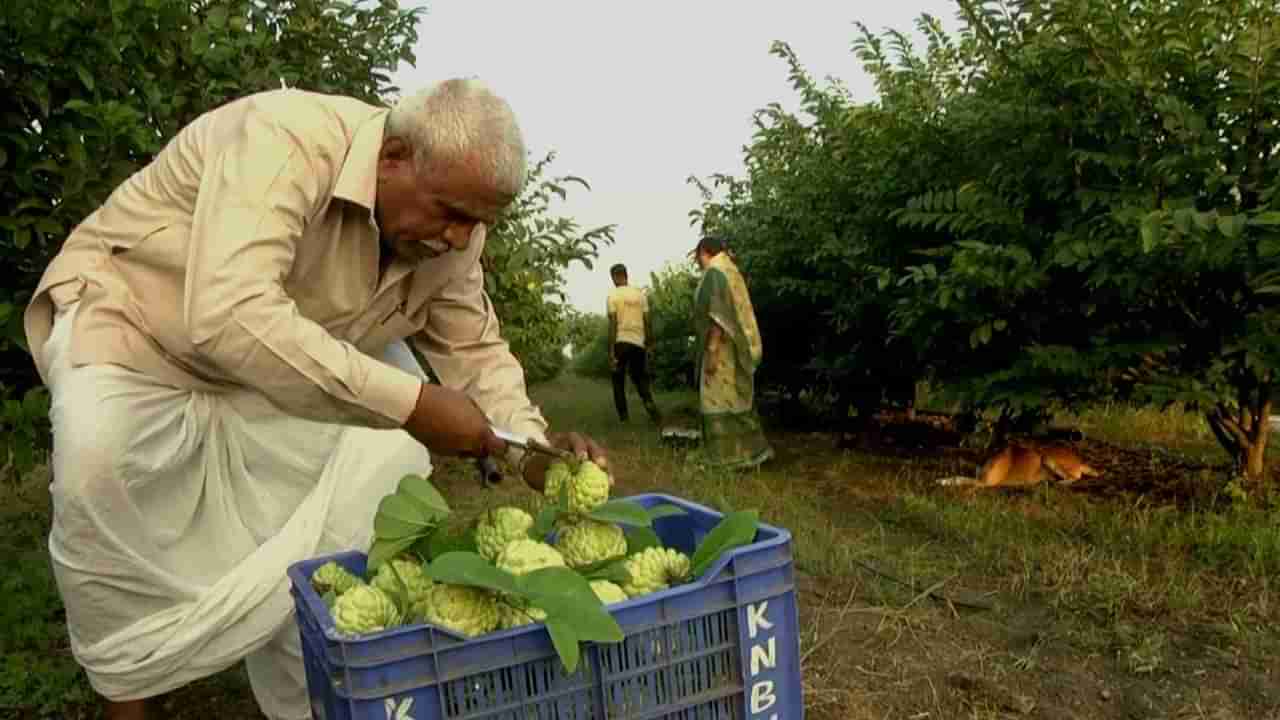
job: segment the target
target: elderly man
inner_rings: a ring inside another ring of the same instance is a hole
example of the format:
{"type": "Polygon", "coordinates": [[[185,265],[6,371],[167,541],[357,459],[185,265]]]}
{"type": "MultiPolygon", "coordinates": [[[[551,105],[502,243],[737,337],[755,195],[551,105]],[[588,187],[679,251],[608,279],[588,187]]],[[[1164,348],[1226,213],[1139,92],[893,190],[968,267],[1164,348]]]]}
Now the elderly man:
{"type": "Polygon", "coordinates": [[[344,98],[285,89],[252,95],[213,110],[183,129],[150,164],[127,180],[73,232],[44,275],[24,318],[31,350],[52,397],[54,514],[49,546],[75,655],[115,720],[144,717],[144,701],[244,660],[259,706],[273,720],[311,718],[286,575],[289,564],[318,553],[367,547],[377,503],[406,472],[429,473],[429,452],[463,457],[505,453],[533,489],[541,488],[547,462],[505,447],[489,426],[497,423],[607,463],[600,448],[579,434],[548,434],[546,421],[527,397],[522,369],[507,348],[486,294],[480,261],[487,228],[525,182],[525,148],[510,106],[475,80],[451,80],[406,98],[390,110],[344,98]],[[418,348],[440,383],[429,383],[404,340],[418,348]]]}

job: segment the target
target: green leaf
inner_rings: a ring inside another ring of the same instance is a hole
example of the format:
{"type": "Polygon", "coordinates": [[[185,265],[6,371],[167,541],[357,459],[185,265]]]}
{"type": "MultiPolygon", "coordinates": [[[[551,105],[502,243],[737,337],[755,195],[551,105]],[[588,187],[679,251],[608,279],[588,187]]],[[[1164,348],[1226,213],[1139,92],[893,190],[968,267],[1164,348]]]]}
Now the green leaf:
{"type": "Polygon", "coordinates": [[[76,64],[75,69],[81,81],[89,92],[93,92],[95,88],[95,82],[92,74],[81,64],[76,64]]]}
{"type": "Polygon", "coordinates": [[[1246,224],[1246,219],[1242,216],[1236,215],[1220,216],[1217,221],[1217,225],[1220,232],[1225,236],[1231,239],[1238,238],[1245,228],[1246,224]]]}
{"type": "Polygon", "coordinates": [[[1155,236],[1155,226],[1149,222],[1143,222],[1140,227],[1143,252],[1149,253],[1153,250],[1156,241],[1155,236]]]}
{"type": "Polygon", "coordinates": [[[624,528],[628,546],[628,555],[634,554],[650,547],[662,547],[663,543],[659,536],[650,528],[640,527],[642,528],[624,528]]]}
{"type": "Polygon", "coordinates": [[[664,503],[651,507],[648,511],[649,515],[652,520],[657,520],[665,517],[681,515],[686,515],[687,513],[683,508],[669,503],[664,503]]]}
{"type": "Polygon", "coordinates": [[[566,671],[571,674],[575,672],[580,659],[579,639],[570,620],[548,616],[545,622],[549,635],[566,671]]]}
{"type": "Polygon", "coordinates": [[[417,548],[421,554],[427,561],[431,561],[449,552],[464,552],[475,553],[477,549],[474,534],[467,528],[459,528],[447,530],[441,527],[436,529],[424,539],[417,542],[417,548]]]}
{"type": "Polygon", "coordinates": [[[1267,211],[1256,214],[1249,220],[1249,224],[1257,226],[1271,226],[1280,225],[1280,211],[1267,211]]]}
{"type": "Polygon", "coordinates": [[[438,518],[430,513],[432,511],[411,495],[394,493],[384,497],[379,504],[374,520],[374,528],[375,536],[381,539],[416,538],[424,535],[436,526],[438,518]]]}
{"type": "Polygon", "coordinates": [[[394,589],[391,594],[393,600],[398,610],[403,616],[407,616],[410,610],[409,591],[407,585],[393,562],[387,565],[391,570],[392,574],[396,580],[394,589]]]}
{"type": "Polygon", "coordinates": [[[602,522],[638,527],[649,527],[652,523],[651,516],[645,508],[633,501],[620,499],[606,502],[588,514],[589,518],[602,522]]]}
{"type": "Polygon", "coordinates": [[[518,594],[515,576],[492,565],[477,553],[455,551],[446,553],[434,559],[427,568],[427,572],[436,582],[473,586],[510,594],[518,594]]]}
{"type": "Polygon", "coordinates": [[[620,627],[590,587],[589,582],[576,571],[563,567],[551,567],[536,570],[516,578],[517,593],[548,614],[548,619],[557,618],[571,623],[578,638],[585,641],[604,642],[620,642],[624,636],[620,627]]]}
{"type": "Polygon", "coordinates": [[[556,522],[562,513],[560,507],[555,504],[548,504],[541,509],[535,517],[535,521],[529,532],[529,536],[533,539],[543,541],[550,535],[555,528],[556,522]]]}
{"type": "Polygon", "coordinates": [[[758,515],[757,511],[736,511],[727,514],[703,539],[697,548],[691,561],[690,577],[694,579],[701,577],[723,554],[735,548],[751,543],[754,539],[757,531],[758,515]]]}
{"type": "Polygon", "coordinates": [[[435,512],[440,513],[441,517],[448,515],[451,511],[447,501],[426,477],[412,474],[403,476],[398,485],[397,493],[410,495],[435,512]]]}
{"type": "Polygon", "coordinates": [[[397,556],[408,549],[416,542],[417,538],[412,536],[401,538],[378,538],[374,540],[368,554],[367,561],[367,572],[373,572],[385,562],[397,556]]]}
{"type": "Polygon", "coordinates": [[[626,568],[626,556],[603,561],[577,571],[588,580],[606,580],[622,586],[630,581],[630,575],[626,568]]]}

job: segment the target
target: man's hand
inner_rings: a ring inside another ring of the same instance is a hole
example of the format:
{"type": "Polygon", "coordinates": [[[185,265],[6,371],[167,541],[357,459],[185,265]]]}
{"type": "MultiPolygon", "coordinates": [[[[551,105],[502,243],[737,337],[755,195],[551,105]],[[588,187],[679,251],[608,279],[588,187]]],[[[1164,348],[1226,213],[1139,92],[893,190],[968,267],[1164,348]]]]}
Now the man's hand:
{"type": "Polygon", "coordinates": [[[616,370],[618,365],[617,357],[615,352],[611,351],[609,353],[609,364],[610,370],[616,370]]]}
{"type": "Polygon", "coordinates": [[[404,429],[433,453],[448,456],[480,457],[503,452],[505,445],[493,432],[488,419],[473,400],[462,392],[431,383],[423,383],[414,411],[404,425],[404,429]]]}
{"type": "MultiPolygon", "coordinates": [[[[609,473],[608,459],[605,449],[588,437],[571,431],[570,433],[548,433],[547,440],[552,446],[570,451],[579,458],[592,461],[602,469],[609,473]]],[[[540,454],[534,454],[524,465],[524,479],[529,486],[539,492],[543,491],[546,472],[553,458],[540,454]]],[[[610,472],[610,481],[612,485],[613,478],[610,472]]]]}

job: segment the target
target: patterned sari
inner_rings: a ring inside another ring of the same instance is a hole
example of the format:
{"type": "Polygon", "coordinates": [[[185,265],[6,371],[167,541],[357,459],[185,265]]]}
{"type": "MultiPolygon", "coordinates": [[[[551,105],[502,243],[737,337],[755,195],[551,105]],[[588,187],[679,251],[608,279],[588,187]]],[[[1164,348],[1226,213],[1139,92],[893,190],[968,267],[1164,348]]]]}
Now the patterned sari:
{"type": "Polygon", "coordinates": [[[706,459],[710,465],[729,469],[754,467],[773,457],[773,452],[764,434],[759,417],[754,408],[754,374],[762,358],[762,343],[748,291],[740,271],[725,252],[713,257],[706,267],[696,292],[694,319],[698,345],[700,410],[706,459]],[[719,342],[708,344],[709,334],[713,326],[720,329],[719,342]]]}

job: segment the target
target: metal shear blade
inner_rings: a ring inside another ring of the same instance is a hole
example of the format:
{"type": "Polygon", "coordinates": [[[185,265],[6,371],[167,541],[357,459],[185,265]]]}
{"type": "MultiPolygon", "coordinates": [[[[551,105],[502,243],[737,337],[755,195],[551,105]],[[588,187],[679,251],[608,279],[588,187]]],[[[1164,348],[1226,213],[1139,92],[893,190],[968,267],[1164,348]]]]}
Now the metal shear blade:
{"type": "Polygon", "coordinates": [[[493,431],[496,436],[508,444],[529,451],[552,456],[572,462],[576,462],[577,458],[573,453],[549,446],[534,439],[523,436],[504,429],[494,428],[493,431]]]}

